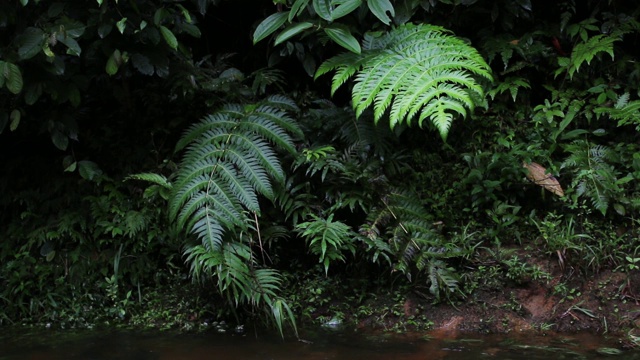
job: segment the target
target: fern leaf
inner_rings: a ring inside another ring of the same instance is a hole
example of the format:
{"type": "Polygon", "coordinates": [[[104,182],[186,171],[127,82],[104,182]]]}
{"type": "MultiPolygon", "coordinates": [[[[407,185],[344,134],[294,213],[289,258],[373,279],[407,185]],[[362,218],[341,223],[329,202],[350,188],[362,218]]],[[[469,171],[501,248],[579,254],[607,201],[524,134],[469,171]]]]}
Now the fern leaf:
{"type": "MultiPolygon", "coordinates": [[[[177,150],[186,149],[169,201],[169,214],[180,228],[185,228],[196,236],[209,249],[220,251],[224,232],[235,228],[247,229],[246,211],[259,214],[259,194],[273,199],[272,181],[282,181],[284,177],[275,149],[280,148],[291,152],[295,151],[290,133],[301,133],[294,120],[288,116],[286,110],[298,110],[294,103],[285,97],[273,96],[263,102],[246,106],[238,104],[229,104],[190,127],[176,145],[177,150]]],[[[222,289],[228,288],[231,284],[226,282],[222,289]]],[[[235,289],[246,290],[245,286],[235,289]]]]}
{"type": "Polygon", "coordinates": [[[430,25],[414,25],[406,24],[378,37],[369,35],[364,38],[362,54],[342,54],[328,60],[319,67],[315,77],[335,70],[332,86],[332,94],[350,78],[355,76],[355,84],[352,90],[352,103],[358,118],[368,107],[373,106],[375,122],[379,121],[391,107],[389,119],[391,128],[403,123],[410,123],[412,118],[418,115],[420,127],[423,120],[428,118],[439,131],[444,140],[455,116],[466,115],[467,109],[472,110],[476,104],[476,99],[481,99],[485,93],[476,78],[492,81],[490,68],[475,49],[459,39],[451,35],[442,28],[430,25]]]}
{"type": "Polygon", "coordinates": [[[585,62],[589,65],[593,58],[598,54],[604,52],[608,53],[613,60],[614,56],[614,52],[613,48],[614,42],[622,40],[618,36],[601,34],[592,37],[582,43],[576,45],[571,53],[570,64],[568,71],[569,77],[572,78],[574,73],[579,71],[580,66],[585,62]]]}
{"type": "Polygon", "coordinates": [[[603,114],[608,114],[613,119],[618,121],[618,126],[622,126],[631,124],[635,124],[637,130],[640,130],[640,100],[629,101],[630,96],[629,93],[623,93],[617,100],[614,108],[608,107],[600,107],[595,109],[594,111],[599,117],[603,114]]]}
{"type": "Polygon", "coordinates": [[[166,189],[170,190],[173,186],[171,184],[165,176],[155,173],[141,173],[137,174],[130,175],[124,179],[125,181],[130,180],[139,180],[149,182],[160,186],[166,189]]]}
{"type": "Polygon", "coordinates": [[[219,217],[214,211],[208,207],[203,207],[198,210],[198,220],[193,225],[192,232],[198,236],[198,238],[203,239],[203,245],[208,249],[212,251],[216,251],[221,249],[222,243],[223,228],[218,221],[219,217]]]}

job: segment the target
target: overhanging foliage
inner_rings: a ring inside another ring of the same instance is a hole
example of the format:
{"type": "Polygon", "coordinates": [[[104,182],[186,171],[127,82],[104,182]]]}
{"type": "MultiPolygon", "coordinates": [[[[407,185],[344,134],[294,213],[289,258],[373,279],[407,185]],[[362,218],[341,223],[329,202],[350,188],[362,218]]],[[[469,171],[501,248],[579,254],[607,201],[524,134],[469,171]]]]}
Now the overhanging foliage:
{"type": "Polygon", "coordinates": [[[316,77],[335,70],[332,83],[332,94],[349,79],[355,76],[355,84],[352,90],[352,104],[358,117],[373,104],[375,122],[379,121],[389,111],[389,120],[391,128],[403,123],[411,124],[413,118],[417,117],[417,121],[420,127],[425,119],[429,119],[445,141],[455,116],[464,116],[477,105],[481,104],[485,93],[480,79],[487,81],[492,81],[491,70],[477,50],[441,27],[426,24],[416,25],[406,24],[383,34],[370,34],[365,37],[362,54],[346,53],[334,57],[324,62],[317,70],[316,77]]]}

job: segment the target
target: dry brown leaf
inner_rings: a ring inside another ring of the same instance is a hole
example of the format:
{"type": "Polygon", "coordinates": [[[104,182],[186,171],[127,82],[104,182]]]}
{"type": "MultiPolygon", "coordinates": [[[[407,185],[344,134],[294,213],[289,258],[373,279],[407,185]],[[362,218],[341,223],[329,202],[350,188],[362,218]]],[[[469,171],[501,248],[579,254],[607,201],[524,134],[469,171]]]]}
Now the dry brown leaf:
{"type": "Polygon", "coordinates": [[[527,178],[536,184],[542,186],[547,190],[561,197],[564,197],[564,192],[560,184],[556,178],[552,175],[547,172],[546,168],[537,163],[533,162],[529,163],[523,162],[523,166],[528,170],[527,174],[527,178]]]}

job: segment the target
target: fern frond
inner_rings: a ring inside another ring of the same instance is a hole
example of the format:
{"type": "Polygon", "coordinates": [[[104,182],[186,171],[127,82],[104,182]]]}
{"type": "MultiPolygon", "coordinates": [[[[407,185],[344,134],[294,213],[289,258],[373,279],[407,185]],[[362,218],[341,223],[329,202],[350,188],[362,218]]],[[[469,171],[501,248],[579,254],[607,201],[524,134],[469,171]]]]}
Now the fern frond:
{"type": "Polygon", "coordinates": [[[339,221],[333,221],[333,213],[324,219],[311,214],[311,220],[297,225],[296,230],[308,241],[310,251],[319,257],[319,262],[323,264],[326,274],[331,263],[335,260],[345,261],[344,251],[348,250],[354,253],[355,249],[352,243],[355,234],[349,226],[339,221]]]}
{"type": "Polygon", "coordinates": [[[566,149],[571,155],[562,163],[561,168],[574,169],[574,179],[572,184],[576,189],[576,194],[580,197],[584,196],[588,197],[593,207],[605,215],[609,206],[610,200],[618,198],[622,190],[617,180],[618,174],[613,166],[609,163],[614,157],[610,148],[600,145],[596,145],[584,140],[578,140],[566,146],[566,149]]]}
{"type": "Polygon", "coordinates": [[[247,229],[246,211],[259,214],[260,210],[258,195],[273,198],[272,181],[283,181],[284,175],[276,152],[277,148],[294,152],[293,141],[289,134],[302,132],[285,110],[298,110],[294,102],[281,96],[272,96],[263,102],[250,105],[229,104],[190,127],[176,145],[177,150],[186,149],[182,162],[178,171],[169,202],[169,215],[179,226],[195,234],[200,241],[210,249],[220,250],[223,233],[233,228],[247,229]]]}
{"type": "Polygon", "coordinates": [[[332,86],[332,93],[349,79],[355,75],[355,84],[352,90],[352,104],[358,117],[369,107],[373,105],[374,111],[374,119],[377,123],[387,112],[391,106],[390,124],[392,128],[399,124],[410,123],[412,118],[419,114],[419,126],[423,120],[429,118],[445,140],[453,117],[459,115],[465,116],[468,109],[472,110],[476,103],[474,99],[481,99],[485,93],[476,78],[492,81],[490,68],[475,49],[442,28],[430,25],[412,25],[408,24],[399,27],[379,37],[367,36],[363,44],[363,52],[359,54],[342,54],[330,59],[321,65],[317,72],[316,77],[335,69],[332,86]]]}
{"type": "Polygon", "coordinates": [[[613,35],[600,34],[592,37],[585,41],[575,46],[571,54],[570,63],[568,70],[569,77],[572,78],[574,73],[579,71],[580,66],[585,62],[589,65],[593,58],[598,54],[604,52],[608,53],[613,60],[614,54],[613,46],[615,42],[621,40],[619,36],[613,35]]]}
{"type": "Polygon", "coordinates": [[[130,175],[124,179],[125,181],[130,180],[139,180],[152,183],[160,186],[166,189],[170,190],[172,187],[172,185],[165,176],[155,173],[140,173],[136,174],[130,175]]]}
{"type": "Polygon", "coordinates": [[[594,111],[599,117],[603,114],[608,114],[611,119],[618,120],[618,126],[622,126],[632,124],[636,124],[636,129],[640,131],[640,100],[629,101],[630,95],[629,93],[625,93],[620,95],[614,107],[600,107],[595,109],[594,111]]]}
{"type": "Polygon", "coordinates": [[[282,285],[283,280],[282,276],[277,270],[265,268],[257,268],[253,254],[249,246],[241,241],[223,243],[218,251],[204,245],[197,245],[189,248],[184,252],[187,256],[187,262],[191,263],[191,273],[196,279],[200,279],[203,275],[214,276],[219,290],[223,294],[227,296],[228,301],[233,303],[237,306],[242,303],[263,307],[282,335],[284,321],[289,321],[297,335],[295,318],[288,305],[276,294],[282,285]]]}

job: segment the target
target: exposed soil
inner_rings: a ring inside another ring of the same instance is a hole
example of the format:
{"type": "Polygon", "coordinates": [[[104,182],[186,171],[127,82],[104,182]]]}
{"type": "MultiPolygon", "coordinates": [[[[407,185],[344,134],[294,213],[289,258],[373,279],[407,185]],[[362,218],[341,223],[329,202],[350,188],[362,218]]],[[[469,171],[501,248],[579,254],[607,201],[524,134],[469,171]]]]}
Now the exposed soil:
{"type": "Polygon", "coordinates": [[[492,289],[478,289],[464,301],[451,304],[444,302],[436,304],[415,294],[407,295],[403,305],[404,316],[388,317],[372,316],[358,322],[359,327],[370,327],[387,330],[397,328],[398,322],[402,322],[409,318],[427,319],[433,323],[429,335],[436,337],[454,337],[461,333],[473,332],[486,333],[506,333],[534,331],[571,333],[576,332],[588,332],[600,334],[623,335],[627,334],[640,335],[640,271],[622,272],[605,271],[590,277],[586,277],[572,274],[572,269],[562,268],[557,264],[550,264],[546,262],[543,267],[552,275],[550,279],[526,282],[521,284],[507,284],[503,287],[492,289]],[[565,291],[559,293],[557,284],[564,286],[565,291]]]}

